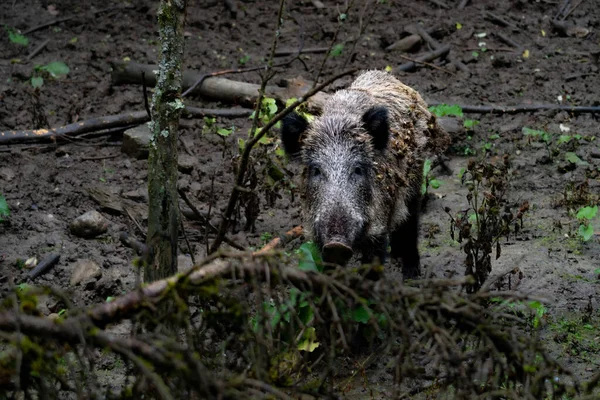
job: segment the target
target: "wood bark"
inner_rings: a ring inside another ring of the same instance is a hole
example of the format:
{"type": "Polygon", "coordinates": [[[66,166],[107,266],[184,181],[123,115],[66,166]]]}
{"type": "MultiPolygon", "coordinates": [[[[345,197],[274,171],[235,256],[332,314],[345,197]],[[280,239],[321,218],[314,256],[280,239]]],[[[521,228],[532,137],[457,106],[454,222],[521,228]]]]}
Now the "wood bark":
{"type": "Polygon", "coordinates": [[[182,63],[184,47],[183,25],[184,27],[186,0],[162,0],[159,7],[158,20],[161,53],[155,90],[151,108],[152,116],[151,129],[153,136],[149,151],[149,166],[148,183],[149,207],[147,245],[150,250],[145,264],[144,281],[154,281],[177,273],[177,244],[179,224],[179,215],[177,185],[177,152],[179,119],[184,106],[181,99],[182,81],[182,63]]]}

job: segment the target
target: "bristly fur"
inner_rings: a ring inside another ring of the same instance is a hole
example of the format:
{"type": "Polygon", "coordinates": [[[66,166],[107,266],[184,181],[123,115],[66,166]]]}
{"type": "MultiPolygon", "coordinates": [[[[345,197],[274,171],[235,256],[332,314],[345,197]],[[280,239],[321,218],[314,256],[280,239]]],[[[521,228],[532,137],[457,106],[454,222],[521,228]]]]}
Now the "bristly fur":
{"type": "MultiPolygon", "coordinates": [[[[305,166],[303,175],[304,227],[309,234],[314,234],[315,224],[330,210],[341,210],[356,226],[360,225],[361,232],[353,243],[353,247],[363,247],[362,242],[376,241],[400,227],[414,211],[408,209],[420,195],[423,163],[426,156],[439,153],[446,149],[450,142],[449,135],[441,129],[418,93],[384,71],[366,71],[359,76],[348,89],[335,92],[325,104],[322,115],[314,120],[303,134],[297,136],[296,143],[301,149],[302,161],[305,166]],[[326,175],[328,184],[319,184],[323,179],[321,172],[326,175]],[[318,175],[312,176],[310,171],[319,171],[318,175]],[[351,174],[359,169],[365,173],[351,174]]],[[[288,138],[282,135],[284,144],[288,138]]]]}

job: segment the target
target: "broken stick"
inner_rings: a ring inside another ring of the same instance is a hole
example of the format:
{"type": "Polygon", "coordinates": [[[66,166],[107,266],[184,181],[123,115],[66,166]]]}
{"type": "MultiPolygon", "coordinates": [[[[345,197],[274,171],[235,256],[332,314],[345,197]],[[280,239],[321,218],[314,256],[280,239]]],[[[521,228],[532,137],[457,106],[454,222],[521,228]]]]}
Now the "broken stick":
{"type": "Polygon", "coordinates": [[[445,55],[450,51],[450,46],[446,45],[435,50],[415,59],[416,60],[406,63],[402,64],[394,69],[396,71],[409,71],[414,69],[418,63],[424,63],[429,62],[437,58],[441,57],[445,55]]]}
{"type": "MultiPolygon", "coordinates": [[[[0,144],[18,143],[22,143],[34,141],[55,139],[63,137],[74,137],[85,133],[94,132],[110,129],[142,124],[150,120],[146,111],[141,111],[122,114],[95,118],[66,125],[61,127],[50,129],[27,130],[19,131],[8,131],[0,132],[0,144]]],[[[239,118],[248,117],[252,112],[252,110],[240,108],[228,109],[205,109],[193,107],[186,107],[183,113],[194,117],[215,116],[233,118],[239,118]]]]}
{"type": "MultiPolygon", "coordinates": [[[[183,90],[185,91],[201,79],[202,83],[197,85],[191,93],[207,98],[224,102],[252,107],[258,98],[260,85],[256,84],[215,77],[206,77],[202,81],[204,74],[192,71],[183,71],[183,90]]],[[[142,84],[142,73],[145,73],[145,81],[148,86],[154,86],[156,82],[156,73],[159,67],[155,65],[141,64],[133,62],[119,62],[111,62],[113,71],[111,77],[113,85],[132,84],[142,84]]],[[[265,88],[265,95],[276,99],[284,103],[290,98],[298,98],[305,94],[310,87],[306,88],[299,86],[290,85],[286,88],[270,85],[265,88]]],[[[308,101],[309,109],[321,108],[325,101],[323,93],[319,93],[308,101]]]]}
{"type": "MultiPolygon", "coordinates": [[[[433,38],[420,24],[416,24],[416,28],[418,33],[422,38],[425,41],[434,49],[438,49],[443,46],[433,38]]],[[[447,59],[459,70],[466,73],[470,73],[468,67],[463,63],[455,58],[452,54],[448,54],[447,59]]]]}

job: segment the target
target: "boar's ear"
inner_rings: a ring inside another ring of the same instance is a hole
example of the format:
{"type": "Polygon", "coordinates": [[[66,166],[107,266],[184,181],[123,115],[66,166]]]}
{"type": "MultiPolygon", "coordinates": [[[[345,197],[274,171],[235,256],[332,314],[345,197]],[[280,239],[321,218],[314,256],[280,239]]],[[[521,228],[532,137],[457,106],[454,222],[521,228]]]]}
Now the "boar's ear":
{"type": "Polygon", "coordinates": [[[366,130],[373,138],[373,144],[376,150],[382,150],[386,148],[388,142],[389,136],[388,111],[385,107],[375,106],[366,111],[362,118],[362,121],[366,130]]]}
{"type": "Polygon", "coordinates": [[[292,112],[282,119],[281,138],[284,149],[288,154],[293,155],[300,152],[302,145],[302,137],[308,126],[308,121],[296,112],[292,112]]]}

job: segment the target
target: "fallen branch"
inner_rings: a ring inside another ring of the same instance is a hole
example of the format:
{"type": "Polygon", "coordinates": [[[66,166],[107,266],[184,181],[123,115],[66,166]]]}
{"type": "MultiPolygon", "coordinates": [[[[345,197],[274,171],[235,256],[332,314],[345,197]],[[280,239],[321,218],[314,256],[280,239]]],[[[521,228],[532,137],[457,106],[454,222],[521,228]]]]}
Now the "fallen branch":
{"type": "MultiPolygon", "coordinates": [[[[186,70],[183,74],[183,87],[184,93],[199,81],[203,82],[190,92],[190,94],[224,102],[252,107],[258,98],[260,85],[256,84],[215,77],[206,77],[206,74],[186,70]]],[[[153,86],[157,83],[155,73],[159,67],[155,65],[140,64],[133,62],[111,62],[112,70],[111,78],[113,85],[142,84],[142,73],[145,73],[145,81],[148,86],[153,86]]],[[[284,103],[291,97],[301,97],[305,93],[301,87],[289,86],[285,88],[270,85],[265,88],[265,95],[276,99],[284,103]]],[[[325,101],[324,96],[318,95],[311,100],[309,107],[321,108],[325,101]]]]}
{"type": "Polygon", "coordinates": [[[402,55],[398,55],[399,57],[407,60],[412,62],[428,66],[435,69],[445,72],[452,75],[456,75],[454,73],[446,69],[427,62],[417,60],[407,56],[402,55]]]}
{"type": "MultiPolygon", "coordinates": [[[[94,118],[51,129],[28,130],[22,131],[10,131],[0,132],[0,144],[19,143],[42,140],[54,140],[64,137],[74,137],[86,133],[141,124],[149,121],[150,119],[146,111],[141,111],[123,114],[94,118]]],[[[227,109],[207,109],[192,107],[186,107],[183,113],[190,116],[197,117],[212,116],[230,118],[242,118],[247,117],[251,114],[251,110],[241,108],[227,109]]]]}
{"type": "MultiPolygon", "coordinates": [[[[513,114],[527,112],[531,112],[547,110],[566,111],[574,114],[595,113],[600,113],[600,106],[573,106],[549,104],[522,104],[520,105],[509,106],[493,105],[459,105],[464,113],[495,114],[513,114]]],[[[427,103],[431,106],[435,106],[443,103],[427,103]]]]}
{"type": "Polygon", "coordinates": [[[279,57],[292,55],[299,54],[322,54],[327,52],[328,51],[328,47],[315,47],[311,48],[306,48],[299,50],[295,49],[291,50],[289,49],[277,50],[275,53],[275,57],[279,57]]]}
{"type": "Polygon", "coordinates": [[[437,58],[447,55],[450,50],[450,48],[447,44],[433,51],[421,56],[410,62],[402,64],[394,69],[394,71],[411,71],[416,67],[418,63],[430,62],[437,58]]]}
{"type": "Polygon", "coordinates": [[[258,255],[266,253],[273,250],[278,247],[282,246],[294,239],[299,237],[303,234],[303,230],[302,226],[297,226],[292,229],[281,236],[273,239],[268,243],[261,249],[253,253],[254,255],[258,255]]]}
{"type": "Polygon", "coordinates": [[[28,276],[27,276],[30,281],[44,274],[49,271],[52,267],[56,265],[60,259],[60,254],[55,253],[48,256],[37,264],[35,268],[29,272],[28,276]]]}
{"type": "MultiPolygon", "coordinates": [[[[435,40],[419,23],[415,24],[418,33],[422,38],[425,41],[434,49],[438,49],[444,47],[440,43],[435,40]]],[[[459,70],[466,73],[470,73],[470,72],[467,66],[455,58],[454,58],[452,54],[448,54],[447,59],[459,70]]]]}

